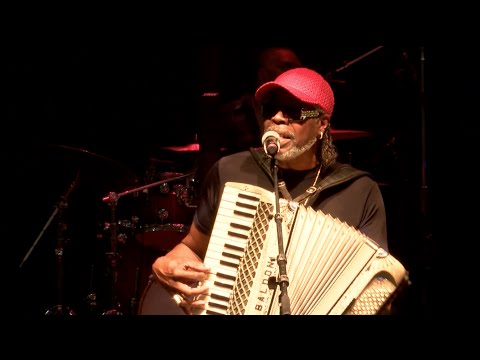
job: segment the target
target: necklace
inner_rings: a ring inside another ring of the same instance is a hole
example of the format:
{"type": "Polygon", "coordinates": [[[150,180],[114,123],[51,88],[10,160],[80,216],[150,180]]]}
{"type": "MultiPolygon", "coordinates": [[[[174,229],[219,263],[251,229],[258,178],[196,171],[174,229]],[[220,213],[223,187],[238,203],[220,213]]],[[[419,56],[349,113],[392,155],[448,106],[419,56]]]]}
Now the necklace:
{"type": "MultiPolygon", "coordinates": [[[[294,202],[300,203],[304,202],[305,207],[311,195],[315,193],[317,190],[316,186],[321,173],[322,165],[320,164],[319,168],[316,175],[315,179],[312,185],[302,194],[293,199],[294,202]]],[[[283,181],[279,183],[279,187],[280,191],[284,197],[285,198],[289,201],[292,201],[292,198],[286,188],[285,181],[284,183],[283,181]]]]}
{"type": "Polygon", "coordinates": [[[321,163],[318,170],[318,171],[315,178],[314,183],[305,191],[309,194],[312,194],[316,192],[317,189],[316,186],[318,180],[321,172],[322,167],[321,163]]]}
{"type": "Polygon", "coordinates": [[[316,177],[313,184],[307,189],[305,194],[302,196],[301,200],[298,200],[299,203],[303,201],[304,201],[304,206],[307,207],[307,204],[310,199],[310,196],[314,194],[317,190],[316,186],[317,184],[318,179],[319,179],[322,167],[322,164],[320,164],[316,177]]]}

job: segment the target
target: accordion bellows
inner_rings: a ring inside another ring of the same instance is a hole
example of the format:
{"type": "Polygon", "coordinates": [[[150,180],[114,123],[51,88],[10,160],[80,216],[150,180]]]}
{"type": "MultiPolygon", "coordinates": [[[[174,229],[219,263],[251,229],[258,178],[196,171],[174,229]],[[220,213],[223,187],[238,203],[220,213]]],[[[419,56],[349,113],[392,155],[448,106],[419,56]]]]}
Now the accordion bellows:
{"type": "MultiPolygon", "coordinates": [[[[282,216],[282,232],[284,249],[287,260],[288,291],[291,315],[377,314],[385,307],[403,282],[408,281],[408,273],[401,263],[372,240],[351,226],[322,212],[280,198],[280,212],[282,216]]],[[[228,182],[225,187],[204,261],[212,269],[208,279],[203,282],[211,288],[209,294],[202,296],[206,302],[205,310],[195,310],[195,314],[260,315],[276,315],[280,313],[277,258],[279,253],[278,248],[277,225],[275,221],[275,194],[259,187],[242,183],[228,182]]]]}

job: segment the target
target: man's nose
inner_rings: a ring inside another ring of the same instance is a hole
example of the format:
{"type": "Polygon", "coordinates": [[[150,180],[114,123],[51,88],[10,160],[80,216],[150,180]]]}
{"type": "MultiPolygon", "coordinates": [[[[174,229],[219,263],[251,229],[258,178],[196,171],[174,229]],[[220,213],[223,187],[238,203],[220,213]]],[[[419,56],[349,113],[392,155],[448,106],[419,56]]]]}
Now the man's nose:
{"type": "Polygon", "coordinates": [[[285,117],[282,111],[279,111],[270,119],[277,124],[288,124],[289,122],[288,118],[285,117]]]}

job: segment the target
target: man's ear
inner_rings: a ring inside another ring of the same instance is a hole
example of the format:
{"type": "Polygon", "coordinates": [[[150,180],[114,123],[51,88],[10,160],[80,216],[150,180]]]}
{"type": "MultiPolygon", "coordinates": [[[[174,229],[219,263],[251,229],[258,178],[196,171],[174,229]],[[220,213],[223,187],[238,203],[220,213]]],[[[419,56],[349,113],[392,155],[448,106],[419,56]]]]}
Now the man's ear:
{"type": "Polygon", "coordinates": [[[323,114],[319,121],[318,128],[318,132],[326,133],[325,132],[326,130],[330,124],[330,116],[326,114],[323,114]]]}

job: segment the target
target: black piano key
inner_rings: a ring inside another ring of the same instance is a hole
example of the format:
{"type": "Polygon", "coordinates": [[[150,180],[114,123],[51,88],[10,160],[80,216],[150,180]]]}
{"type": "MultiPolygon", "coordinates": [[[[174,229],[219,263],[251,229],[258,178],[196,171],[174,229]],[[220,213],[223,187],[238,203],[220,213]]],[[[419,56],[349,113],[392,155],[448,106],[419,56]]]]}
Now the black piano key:
{"type": "Polygon", "coordinates": [[[209,315],[224,315],[226,314],[210,310],[206,310],[206,314],[209,315]]]}
{"type": "Polygon", "coordinates": [[[234,214],[240,216],[246,217],[249,218],[254,218],[254,214],[252,214],[236,210],[234,210],[234,214]]]}
{"type": "Polygon", "coordinates": [[[250,231],[251,229],[252,228],[244,225],[234,223],[230,223],[230,225],[232,228],[241,229],[246,231],[250,231]]]}
{"type": "Polygon", "coordinates": [[[216,276],[220,278],[223,278],[228,280],[235,281],[237,277],[229,275],[223,273],[219,273],[217,272],[216,276]]]}
{"type": "Polygon", "coordinates": [[[256,202],[260,201],[260,198],[249,195],[243,193],[239,193],[237,197],[247,199],[253,201],[258,201],[256,202]]]}
{"type": "Polygon", "coordinates": [[[229,298],[225,296],[217,295],[219,294],[212,293],[210,296],[210,298],[222,301],[228,302],[229,300],[229,298]]]}
{"type": "Polygon", "coordinates": [[[233,285],[223,283],[218,281],[214,281],[214,284],[216,287],[227,288],[232,290],[234,287],[233,285]]]}
{"type": "Polygon", "coordinates": [[[229,244],[225,244],[224,246],[225,248],[235,250],[240,252],[244,252],[244,248],[229,244]]]}
{"type": "Polygon", "coordinates": [[[225,310],[225,312],[228,308],[228,306],[221,304],[220,304],[213,302],[209,301],[211,302],[208,302],[209,309],[210,308],[217,308],[223,310],[225,310]]]}
{"type": "Polygon", "coordinates": [[[248,204],[236,201],[238,202],[235,203],[238,208],[244,208],[252,210],[256,210],[257,208],[257,206],[255,205],[248,204]]]}
{"type": "Polygon", "coordinates": [[[222,252],[222,256],[223,256],[227,258],[231,258],[239,260],[241,257],[241,256],[234,254],[226,252],[222,252]]]}
{"type": "Polygon", "coordinates": [[[221,265],[235,268],[239,268],[237,267],[240,265],[232,263],[222,260],[220,260],[220,263],[221,265]]]}
{"type": "Polygon", "coordinates": [[[247,240],[248,239],[248,235],[240,234],[235,232],[229,231],[228,230],[228,235],[232,237],[235,237],[247,240]]]}

